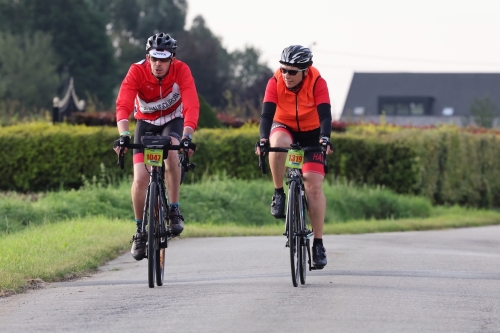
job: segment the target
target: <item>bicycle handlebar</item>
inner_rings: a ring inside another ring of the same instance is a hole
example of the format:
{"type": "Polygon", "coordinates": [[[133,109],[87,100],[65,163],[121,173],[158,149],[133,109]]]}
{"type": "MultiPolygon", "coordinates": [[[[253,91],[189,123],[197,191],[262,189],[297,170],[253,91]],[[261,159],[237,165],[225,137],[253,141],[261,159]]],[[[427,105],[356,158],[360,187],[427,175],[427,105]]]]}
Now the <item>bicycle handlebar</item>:
{"type": "MultiPolygon", "coordinates": [[[[185,172],[190,170],[194,170],[196,165],[194,163],[190,163],[189,160],[188,150],[191,149],[194,151],[196,150],[196,144],[188,141],[183,141],[182,144],[176,145],[169,144],[163,148],[164,151],[175,150],[180,151],[182,148],[184,157],[181,162],[181,164],[185,172]]],[[[121,169],[124,169],[124,148],[135,149],[143,149],[146,147],[141,143],[126,143],[124,137],[120,137],[120,139],[114,141],[113,148],[120,147],[120,150],[118,156],[118,160],[117,165],[119,165],[121,169]]]]}
{"type": "Polygon", "coordinates": [[[327,144],[319,146],[307,147],[301,147],[296,144],[291,144],[290,147],[271,147],[267,146],[265,142],[260,141],[256,144],[260,148],[259,161],[259,166],[263,174],[267,173],[265,161],[265,152],[287,152],[290,150],[301,150],[305,152],[321,152],[323,156],[323,162],[325,174],[328,173],[328,166],[326,154],[327,148],[327,144]]]}

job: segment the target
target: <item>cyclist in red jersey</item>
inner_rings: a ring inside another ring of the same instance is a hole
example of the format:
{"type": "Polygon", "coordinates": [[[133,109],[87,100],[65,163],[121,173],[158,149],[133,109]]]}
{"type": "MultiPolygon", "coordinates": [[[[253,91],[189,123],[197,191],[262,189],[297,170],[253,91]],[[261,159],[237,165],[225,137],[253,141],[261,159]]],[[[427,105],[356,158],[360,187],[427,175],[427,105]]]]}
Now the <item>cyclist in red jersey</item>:
{"type": "MultiPolygon", "coordinates": [[[[292,45],[283,50],[280,61],[281,65],[272,78],[268,81],[264,98],[260,124],[260,139],[273,147],[288,147],[293,143],[299,143],[302,147],[318,146],[322,143],[327,142],[327,154],[332,154],[333,147],[330,141],[332,118],[328,89],[326,82],[321,76],[318,70],[312,66],[312,53],[309,49],[300,45],[292,45]]],[[[326,251],[322,243],[323,227],[326,211],[326,199],[322,189],[322,184],[324,177],[323,156],[319,153],[309,152],[304,155],[304,164],[302,169],[305,188],[308,199],[310,219],[314,234],[313,249],[313,264],[317,269],[321,269],[327,264],[326,251]]],[[[268,155],[275,189],[271,205],[271,214],[276,218],[285,218],[285,193],[283,187],[283,181],[286,169],[285,164],[286,153],[279,153],[273,152],[268,155]]],[[[260,149],[257,145],[256,154],[260,154],[260,149]]]]}
{"type": "MultiPolygon", "coordinates": [[[[173,144],[178,144],[186,140],[191,140],[193,134],[197,127],[199,115],[199,101],[193,77],[189,68],[185,63],[175,58],[178,42],[166,33],[158,33],[148,38],[146,45],[146,58],[134,64],[130,68],[121,85],[116,102],[117,125],[120,136],[129,141],[131,136],[129,129],[129,118],[133,110],[137,123],[134,135],[134,143],[140,143],[140,139],[147,132],[171,137],[173,144]]],[[[143,212],[146,192],[149,180],[149,174],[145,168],[142,150],[133,149],[134,176],[131,193],[137,229],[131,250],[132,256],[137,260],[142,260],[145,255],[146,235],[141,233],[143,212]]],[[[179,210],[179,195],[181,175],[178,152],[169,150],[168,157],[165,161],[165,177],[167,189],[171,203],[169,209],[169,226],[173,234],[180,234],[184,227],[184,219],[179,210]]],[[[194,153],[190,149],[189,156],[194,153]]],[[[119,152],[118,146],[114,151],[119,152]]]]}

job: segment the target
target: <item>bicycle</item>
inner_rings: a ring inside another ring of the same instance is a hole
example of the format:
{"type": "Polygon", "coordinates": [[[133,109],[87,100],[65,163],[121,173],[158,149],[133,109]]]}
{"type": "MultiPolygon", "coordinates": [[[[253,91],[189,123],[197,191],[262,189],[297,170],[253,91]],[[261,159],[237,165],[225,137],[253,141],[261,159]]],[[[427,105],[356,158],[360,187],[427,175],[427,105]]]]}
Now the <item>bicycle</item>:
{"type": "Polygon", "coordinates": [[[302,174],[302,167],[304,160],[304,153],[309,151],[322,153],[324,162],[325,173],[329,172],[326,157],[326,145],[322,145],[317,147],[302,147],[298,144],[291,144],[290,148],[282,147],[268,147],[263,141],[256,144],[260,147],[259,166],[263,174],[266,174],[265,155],[266,152],[286,152],[287,154],[285,166],[287,167],[286,174],[288,189],[288,198],[286,212],[285,232],[282,234],[288,238],[285,247],[289,247],[292,281],[294,287],[298,287],[298,280],[303,286],[306,282],[306,274],[307,270],[306,261],[306,251],[309,271],[317,269],[311,265],[310,239],[314,233],[306,227],[309,225],[307,212],[308,206],[302,174]]]}
{"type": "MultiPolygon", "coordinates": [[[[150,175],[150,180],[147,189],[144,210],[143,220],[141,233],[147,233],[146,257],[148,260],[148,283],[150,288],[154,288],[156,282],[157,286],[162,286],[164,281],[165,259],[165,250],[168,246],[168,242],[173,238],[179,236],[171,233],[169,229],[165,224],[165,220],[168,220],[168,198],[164,178],[164,161],[168,156],[168,151],[172,150],[183,151],[179,162],[183,174],[195,169],[195,164],[189,162],[188,149],[196,150],[196,145],[191,142],[185,141],[180,145],[172,145],[170,136],[154,136],[148,131],[141,139],[141,144],[126,143],[123,137],[114,142],[114,147],[120,147],[117,164],[123,169],[124,167],[124,148],[130,148],[141,149],[144,153],[144,162],[146,169],[150,175]],[[148,170],[148,164],[152,170],[148,170]]],[[[181,176],[181,184],[184,177],[185,176],[181,176]]]]}

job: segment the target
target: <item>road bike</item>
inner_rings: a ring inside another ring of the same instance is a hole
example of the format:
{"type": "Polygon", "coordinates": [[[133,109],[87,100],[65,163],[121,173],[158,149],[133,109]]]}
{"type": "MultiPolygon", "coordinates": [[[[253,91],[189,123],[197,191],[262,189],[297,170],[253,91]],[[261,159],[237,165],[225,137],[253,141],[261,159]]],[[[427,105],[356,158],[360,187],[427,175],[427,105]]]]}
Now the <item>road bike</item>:
{"type": "Polygon", "coordinates": [[[297,288],[299,280],[302,285],[306,283],[306,274],[307,270],[306,259],[307,252],[307,261],[310,271],[316,269],[311,263],[310,239],[313,235],[313,231],[308,229],[310,225],[308,214],[308,206],[302,174],[302,166],[304,162],[304,156],[305,152],[321,152],[323,155],[325,174],[328,170],[326,155],[326,145],[315,147],[302,147],[298,144],[293,144],[289,147],[269,147],[263,142],[256,143],[260,147],[259,166],[264,174],[267,173],[266,169],[265,156],[267,152],[282,152],[287,153],[286,162],[286,174],[288,189],[288,196],[286,212],[285,232],[282,234],[287,237],[286,247],[289,247],[290,255],[291,273],[293,286],[297,288]]]}
{"type": "Polygon", "coordinates": [[[179,235],[171,234],[168,224],[168,211],[169,203],[164,178],[164,172],[165,170],[164,161],[168,156],[168,151],[173,150],[182,151],[181,157],[179,162],[183,175],[181,178],[181,183],[185,173],[195,168],[195,164],[189,162],[188,149],[196,150],[196,145],[189,141],[184,141],[179,145],[172,145],[170,136],[154,136],[148,131],[141,139],[142,143],[138,144],[127,143],[123,137],[115,141],[114,147],[120,147],[117,164],[123,169],[124,167],[124,148],[142,149],[144,153],[144,161],[145,167],[150,175],[150,180],[147,189],[144,210],[143,220],[141,234],[147,234],[146,254],[145,256],[148,260],[148,283],[150,288],[154,288],[156,282],[156,286],[162,286],[164,281],[165,259],[165,250],[168,246],[169,240],[179,235]]]}

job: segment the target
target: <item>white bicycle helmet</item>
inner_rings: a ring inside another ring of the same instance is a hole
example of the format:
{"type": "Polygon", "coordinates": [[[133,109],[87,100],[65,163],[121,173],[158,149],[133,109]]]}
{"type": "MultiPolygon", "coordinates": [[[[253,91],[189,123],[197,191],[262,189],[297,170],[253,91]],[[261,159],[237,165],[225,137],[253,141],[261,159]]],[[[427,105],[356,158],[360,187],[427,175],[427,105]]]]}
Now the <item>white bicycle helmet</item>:
{"type": "Polygon", "coordinates": [[[284,65],[293,66],[301,68],[306,68],[313,64],[312,59],[313,55],[310,49],[300,45],[291,45],[283,50],[281,56],[280,63],[284,65]]]}

